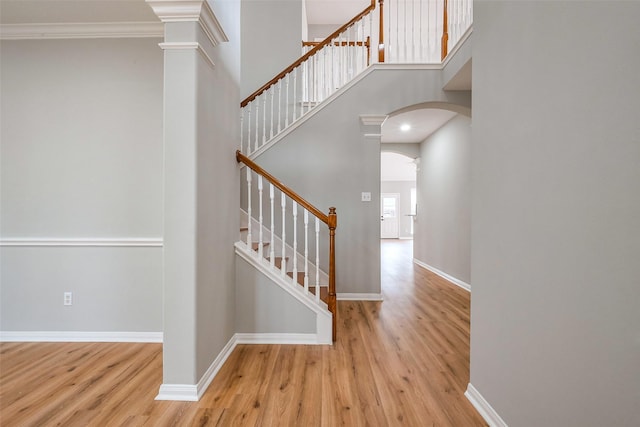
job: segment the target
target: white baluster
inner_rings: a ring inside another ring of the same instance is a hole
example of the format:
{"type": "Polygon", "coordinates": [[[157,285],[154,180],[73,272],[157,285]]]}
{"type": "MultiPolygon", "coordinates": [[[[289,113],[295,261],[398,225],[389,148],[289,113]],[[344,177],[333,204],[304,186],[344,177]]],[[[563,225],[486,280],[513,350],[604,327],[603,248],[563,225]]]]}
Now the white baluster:
{"type": "Polygon", "coordinates": [[[274,136],[274,101],[275,89],[275,85],[272,85],[269,90],[271,95],[271,104],[270,125],[270,138],[272,139],[274,136]]]}
{"type": "Polygon", "coordinates": [[[252,105],[250,102],[247,106],[248,112],[247,110],[248,115],[247,128],[247,155],[248,155],[252,152],[251,149],[251,111],[252,105]]]}
{"type": "Polygon", "coordinates": [[[425,62],[424,53],[424,49],[422,46],[422,22],[424,19],[424,17],[422,13],[422,2],[425,0],[420,0],[420,16],[418,19],[419,24],[418,25],[419,30],[418,31],[418,39],[419,47],[418,45],[419,53],[418,51],[419,55],[420,62],[425,62]]]}
{"type": "Polygon", "coordinates": [[[311,58],[303,63],[303,81],[301,85],[301,88],[303,92],[302,96],[301,111],[301,116],[305,114],[305,105],[309,99],[309,65],[315,58],[311,58]]]}
{"type": "Polygon", "coordinates": [[[259,205],[259,234],[258,255],[261,260],[263,257],[263,248],[264,244],[263,233],[263,179],[261,175],[258,175],[258,183],[259,205]]]}
{"type": "Polygon", "coordinates": [[[337,81],[333,88],[332,92],[340,87],[342,83],[344,72],[345,67],[343,59],[342,38],[342,33],[340,33],[338,37],[337,53],[338,61],[338,70],[337,81]]]}
{"type": "Polygon", "coordinates": [[[297,94],[297,79],[298,67],[296,67],[293,71],[293,121],[297,120],[296,119],[296,114],[297,94]]]}
{"type": "Polygon", "coordinates": [[[415,62],[415,8],[415,0],[412,0],[411,3],[412,7],[411,22],[411,29],[410,27],[411,35],[411,58],[412,62],[415,62]]]}
{"type": "Polygon", "coordinates": [[[297,265],[297,202],[292,201],[293,205],[292,204],[293,224],[293,268],[292,283],[297,286],[297,276],[298,272],[297,265]]]}
{"type": "Polygon", "coordinates": [[[319,240],[320,222],[319,218],[315,217],[315,251],[316,255],[315,260],[315,264],[316,268],[315,273],[316,298],[318,302],[320,299],[320,275],[319,244],[319,240]]]}
{"type": "Polygon", "coordinates": [[[252,175],[250,167],[246,167],[247,191],[248,198],[247,209],[248,226],[247,243],[248,250],[252,250],[252,210],[251,189],[252,175]]]}
{"type": "Polygon", "coordinates": [[[286,196],[284,192],[282,192],[281,195],[282,224],[282,233],[281,238],[282,242],[281,253],[281,276],[284,276],[286,273],[286,225],[285,217],[286,219],[286,196]]]}
{"type": "Polygon", "coordinates": [[[285,104],[285,128],[289,126],[289,79],[290,73],[285,76],[286,81],[285,104]]]}
{"type": "Polygon", "coordinates": [[[306,294],[309,290],[308,266],[308,211],[304,208],[304,214],[303,218],[304,222],[304,237],[305,241],[304,252],[304,287],[306,294]]]}
{"type": "Polygon", "coordinates": [[[267,110],[266,106],[267,96],[267,92],[265,91],[262,96],[263,100],[263,122],[262,131],[263,129],[262,136],[262,141],[261,145],[264,145],[266,141],[266,126],[267,128],[266,121],[266,110],[267,110]]]}
{"type": "Polygon", "coordinates": [[[243,130],[244,112],[244,108],[241,108],[240,119],[240,152],[244,152],[243,149],[243,130]]]}
{"type": "Polygon", "coordinates": [[[408,50],[407,52],[408,46],[408,32],[409,26],[407,20],[408,22],[408,16],[407,5],[406,0],[404,2],[403,14],[404,12],[404,41],[403,39],[404,45],[404,58],[403,62],[408,62],[408,50]]]}
{"type": "Polygon", "coordinates": [[[270,216],[271,220],[270,229],[270,264],[272,268],[274,268],[275,262],[275,242],[274,237],[275,233],[274,220],[274,186],[270,182],[270,195],[269,193],[270,201],[270,216]]]}
{"type": "Polygon", "coordinates": [[[255,116],[255,123],[256,121],[255,132],[254,151],[256,151],[259,147],[258,143],[259,139],[259,108],[260,106],[259,101],[256,97],[255,102],[256,109],[255,116]]]}
{"type": "Polygon", "coordinates": [[[281,121],[282,119],[281,114],[282,110],[281,105],[282,83],[282,79],[280,79],[277,84],[278,84],[278,128],[277,133],[279,134],[281,131],[281,121]]]}
{"type": "Polygon", "coordinates": [[[346,64],[345,83],[349,81],[351,77],[351,50],[349,33],[350,31],[350,27],[345,34],[346,38],[345,54],[346,58],[346,64]]]}

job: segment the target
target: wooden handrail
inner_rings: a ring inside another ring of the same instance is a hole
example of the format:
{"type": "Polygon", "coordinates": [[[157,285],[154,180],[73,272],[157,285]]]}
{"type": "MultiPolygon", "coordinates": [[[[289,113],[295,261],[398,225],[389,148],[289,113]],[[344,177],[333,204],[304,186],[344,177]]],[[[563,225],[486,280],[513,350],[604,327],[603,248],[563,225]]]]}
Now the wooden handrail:
{"type": "Polygon", "coordinates": [[[332,40],[347,29],[352,25],[370,12],[376,8],[375,0],[371,0],[371,4],[348,22],[340,27],[312,49],[286,68],[273,78],[241,102],[241,108],[244,107],[285,76],[309,58],[317,53],[321,49],[330,44],[332,40]]]}
{"type": "Polygon", "coordinates": [[[238,163],[242,163],[267,179],[271,183],[296,202],[317,217],[326,224],[329,225],[329,217],[321,211],[274,177],[238,150],[236,152],[236,159],[238,163]]]}
{"type": "Polygon", "coordinates": [[[335,231],[337,227],[337,215],[335,207],[330,207],[328,216],[315,207],[286,186],[238,150],[236,152],[236,159],[238,163],[242,163],[257,173],[265,178],[289,197],[314,215],[328,226],[329,232],[329,277],[328,289],[327,308],[332,314],[332,340],[336,342],[337,324],[337,305],[336,288],[335,243],[335,231]]]}

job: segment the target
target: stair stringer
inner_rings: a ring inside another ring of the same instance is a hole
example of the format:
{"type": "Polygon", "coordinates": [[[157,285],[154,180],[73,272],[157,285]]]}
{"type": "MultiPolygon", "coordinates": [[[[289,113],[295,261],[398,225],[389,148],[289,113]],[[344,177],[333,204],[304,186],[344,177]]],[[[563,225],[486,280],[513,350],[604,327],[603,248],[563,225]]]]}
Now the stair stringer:
{"type": "MultiPolygon", "coordinates": [[[[236,242],[235,247],[236,254],[265,276],[269,280],[290,295],[300,304],[307,308],[315,314],[315,334],[306,334],[302,339],[297,338],[295,343],[302,344],[332,344],[332,315],[328,308],[326,303],[322,301],[317,301],[313,295],[306,293],[303,287],[292,283],[279,275],[276,270],[272,269],[269,263],[265,258],[261,258],[243,242],[236,242]]],[[[267,341],[272,344],[280,343],[285,344],[291,343],[290,334],[266,333],[263,340],[259,337],[253,340],[255,342],[267,341]],[[278,336],[282,337],[282,342],[278,342],[278,336]]],[[[281,315],[282,313],[275,312],[274,316],[281,315]]]]}

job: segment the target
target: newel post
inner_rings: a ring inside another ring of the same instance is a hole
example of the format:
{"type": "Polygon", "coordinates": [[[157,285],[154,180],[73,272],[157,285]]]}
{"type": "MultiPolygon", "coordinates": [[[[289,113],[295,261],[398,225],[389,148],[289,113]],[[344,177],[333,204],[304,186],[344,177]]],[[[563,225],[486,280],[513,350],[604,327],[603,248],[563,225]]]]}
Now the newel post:
{"type": "Polygon", "coordinates": [[[441,41],[441,59],[443,62],[448,54],[448,11],[447,13],[448,5],[448,0],[444,0],[443,23],[443,33],[441,41]]]}
{"type": "Polygon", "coordinates": [[[337,227],[337,216],[335,207],[330,207],[328,216],[329,240],[329,278],[328,301],[328,308],[331,313],[333,318],[332,323],[332,340],[336,342],[337,322],[336,291],[335,284],[335,274],[336,270],[335,265],[335,231],[337,227]]]}
{"type": "Polygon", "coordinates": [[[379,0],[379,33],[378,56],[378,60],[380,63],[384,63],[385,59],[384,34],[384,15],[383,11],[384,7],[384,0],[379,0]]]}

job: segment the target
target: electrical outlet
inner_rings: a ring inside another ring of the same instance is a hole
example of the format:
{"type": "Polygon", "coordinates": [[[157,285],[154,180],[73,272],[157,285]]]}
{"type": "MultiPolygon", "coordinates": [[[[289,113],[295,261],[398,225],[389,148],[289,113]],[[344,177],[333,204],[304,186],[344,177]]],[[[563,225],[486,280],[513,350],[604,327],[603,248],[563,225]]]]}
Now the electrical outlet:
{"type": "Polygon", "coordinates": [[[371,200],[371,193],[369,192],[362,192],[361,195],[361,201],[366,202],[372,201],[371,200]]]}
{"type": "Polygon", "coordinates": [[[71,306],[73,303],[73,296],[72,292],[64,292],[63,304],[66,306],[71,306]]]}

